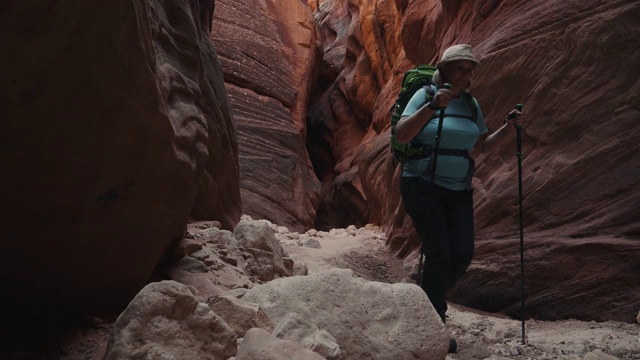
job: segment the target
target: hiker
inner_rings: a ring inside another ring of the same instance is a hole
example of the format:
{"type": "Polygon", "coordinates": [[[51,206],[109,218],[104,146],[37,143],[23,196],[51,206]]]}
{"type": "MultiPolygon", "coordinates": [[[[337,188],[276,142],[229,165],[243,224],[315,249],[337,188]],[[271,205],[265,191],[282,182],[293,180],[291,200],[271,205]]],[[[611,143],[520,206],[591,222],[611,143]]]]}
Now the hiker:
{"type": "Polygon", "coordinates": [[[526,120],[524,114],[516,110],[511,111],[510,116],[514,118],[507,121],[496,131],[490,134],[479,106],[474,98],[468,94],[473,73],[480,66],[469,45],[459,44],[446,49],[440,61],[436,64],[437,70],[433,75],[435,89],[421,88],[412,96],[395,128],[396,139],[413,147],[423,148],[423,156],[407,160],[403,168],[401,184],[402,197],[405,209],[411,218],[423,244],[424,266],[420,283],[444,323],[447,309],[445,298],[446,293],[464,273],[471,262],[474,250],[474,224],[471,180],[475,166],[468,152],[473,149],[481,153],[491,152],[516,138],[516,126],[522,126],[526,120]],[[436,145],[436,137],[442,109],[444,114],[439,142],[435,177],[430,171],[434,162],[433,152],[436,145]],[[444,83],[452,84],[452,89],[444,89],[444,83]]]}

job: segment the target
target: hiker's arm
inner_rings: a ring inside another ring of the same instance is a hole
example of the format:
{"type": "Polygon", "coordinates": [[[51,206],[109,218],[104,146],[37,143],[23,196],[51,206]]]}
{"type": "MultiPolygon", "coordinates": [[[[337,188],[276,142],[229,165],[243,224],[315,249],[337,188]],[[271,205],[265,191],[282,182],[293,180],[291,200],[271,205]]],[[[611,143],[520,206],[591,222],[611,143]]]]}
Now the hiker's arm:
{"type": "Polygon", "coordinates": [[[474,148],[481,153],[487,153],[496,150],[505,142],[515,140],[516,136],[516,125],[523,126],[525,119],[524,113],[521,113],[514,110],[511,112],[516,114],[515,118],[507,121],[504,125],[490,135],[481,136],[474,148]]]}
{"type": "Polygon", "coordinates": [[[439,108],[446,107],[451,100],[451,91],[447,89],[440,89],[431,101],[427,102],[414,113],[412,115],[401,117],[395,127],[394,134],[396,140],[402,143],[409,143],[413,138],[419,134],[422,129],[430,120],[436,110],[428,106],[431,103],[433,107],[439,108]]]}
{"type": "Polygon", "coordinates": [[[418,109],[418,111],[411,115],[402,117],[396,125],[395,130],[395,139],[402,143],[409,143],[422,129],[428,122],[436,111],[428,107],[427,104],[418,109]]]}

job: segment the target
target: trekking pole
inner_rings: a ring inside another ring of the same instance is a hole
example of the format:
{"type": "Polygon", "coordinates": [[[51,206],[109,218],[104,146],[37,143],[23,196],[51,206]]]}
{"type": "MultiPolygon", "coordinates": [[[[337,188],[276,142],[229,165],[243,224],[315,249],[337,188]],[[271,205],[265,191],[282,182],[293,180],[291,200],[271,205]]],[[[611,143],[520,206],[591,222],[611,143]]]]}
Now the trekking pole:
{"type": "MultiPolygon", "coordinates": [[[[525,337],[525,288],[524,283],[525,279],[524,264],[524,250],[523,227],[523,208],[522,161],[521,138],[521,131],[522,127],[520,125],[516,125],[516,140],[517,150],[516,154],[518,161],[518,173],[519,195],[519,203],[520,249],[521,286],[521,310],[522,332],[522,344],[526,344],[525,337]]],[[[523,108],[523,104],[518,104],[514,107],[517,111],[521,112],[523,108]]],[[[509,114],[508,119],[513,119],[517,115],[513,114],[509,114]]]]}
{"type": "MultiPolygon", "coordinates": [[[[430,219],[432,189],[435,179],[437,161],[437,157],[439,149],[444,118],[445,114],[444,112],[445,108],[441,108],[440,110],[438,126],[436,135],[435,140],[435,146],[431,156],[433,156],[432,165],[433,163],[430,185],[428,200],[427,213],[426,220],[430,219]]],[[[419,284],[422,288],[422,276],[424,251],[424,241],[422,241],[420,252],[419,272],[418,276],[419,284]]],[[[447,89],[451,89],[452,85],[448,83],[443,84],[443,88],[447,89]]]]}

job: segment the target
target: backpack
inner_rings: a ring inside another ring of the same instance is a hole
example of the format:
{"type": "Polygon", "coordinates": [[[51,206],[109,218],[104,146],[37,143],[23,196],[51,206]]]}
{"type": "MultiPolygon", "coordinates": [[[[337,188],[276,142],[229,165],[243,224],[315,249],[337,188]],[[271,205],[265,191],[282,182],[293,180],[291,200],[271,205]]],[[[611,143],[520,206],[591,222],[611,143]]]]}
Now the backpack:
{"type": "MultiPolygon", "coordinates": [[[[431,87],[431,91],[427,91],[425,103],[431,99],[435,94],[435,84],[432,79],[433,75],[437,69],[434,65],[422,64],[413,67],[405,72],[402,82],[402,87],[397,96],[394,105],[390,108],[391,118],[391,135],[390,139],[391,151],[394,157],[399,163],[404,164],[410,157],[420,156],[423,152],[423,148],[412,146],[409,144],[402,143],[396,140],[394,134],[396,124],[398,123],[407,104],[416,91],[424,87],[431,87]]],[[[476,122],[477,112],[477,104],[475,99],[464,90],[462,95],[469,99],[472,112],[472,121],[476,122]]]]}

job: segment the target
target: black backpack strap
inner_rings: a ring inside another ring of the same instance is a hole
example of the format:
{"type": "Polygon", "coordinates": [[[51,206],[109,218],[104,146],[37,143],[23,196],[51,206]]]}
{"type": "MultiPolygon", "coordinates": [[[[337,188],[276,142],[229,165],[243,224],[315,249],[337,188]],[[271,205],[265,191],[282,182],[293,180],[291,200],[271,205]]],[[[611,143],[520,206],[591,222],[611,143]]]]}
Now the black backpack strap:
{"type": "MultiPolygon", "coordinates": [[[[448,117],[464,118],[475,122],[475,118],[466,114],[460,114],[448,113],[447,112],[446,117],[450,118],[448,117]]],[[[439,117],[439,115],[438,114],[434,114],[430,119],[438,119],[439,117]]]]}
{"type": "MultiPolygon", "coordinates": [[[[413,154],[409,158],[409,160],[420,159],[426,158],[431,156],[435,149],[429,145],[409,143],[409,149],[411,149],[413,154]]],[[[438,148],[438,155],[458,156],[463,157],[469,159],[470,157],[468,149],[460,149],[438,148]]]]}
{"type": "MultiPolygon", "coordinates": [[[[432,176],[433,170],[433,157],[431,156],[435,149],[429,145],[409,143],[407,156],[407,160],[430,158],[427,168],[427,176],[432,176]]],[[[470,155],[468,149],[460,149],[438,148],[438,155],[460,156],[469,159],[469,164],[465,178],[466,189],[469,190],[472,188],[472,181],[475,170],[475,161],[470,155]]]]}

